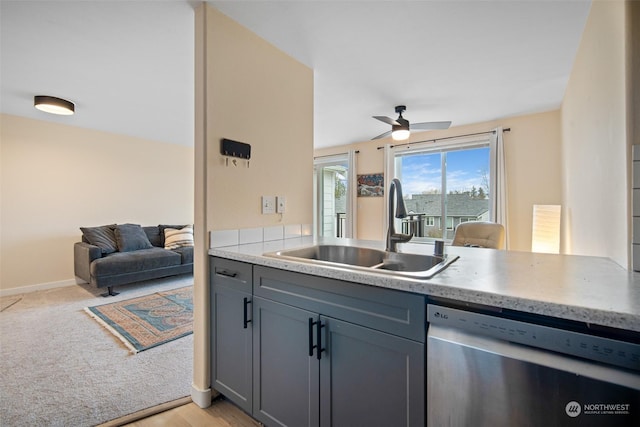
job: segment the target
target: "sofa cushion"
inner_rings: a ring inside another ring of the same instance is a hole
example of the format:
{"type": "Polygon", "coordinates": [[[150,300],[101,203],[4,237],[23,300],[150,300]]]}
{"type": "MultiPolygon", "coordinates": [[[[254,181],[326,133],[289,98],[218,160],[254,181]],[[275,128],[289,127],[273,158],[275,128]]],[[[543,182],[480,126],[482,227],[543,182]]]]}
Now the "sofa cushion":
{"type": "Polygon", "coordinates": [[[152,248],[152,246],[146,234],[140,225],[136,224],[121,224],[116,226],[115,231],[115,235],[119,252],[126,252],[152,248]]]}
{"type": "Polygon", "coordinates": [[[193,232],[193,226],[186,226],[180,229],[168,228],[164,228],[165,241],[164,248],[170,250],[177,249],[183,247],[194,247],[193,232]]]}
{"type": "Polygon", "coordinates": [[[152,246],[159,247],[164,247],[164,240],[162,235],[161,237],[161,231],[159,226],[144,226],[142,227],[150,242],[152,246]]]}
{"type": "Polygon", "coordinates": [[[190,224],[175,225],[171,225],[161,224],[157,227],[159,227],[161,238],[161,243],[160,247],[164,247],[165,243],[164,238],[165,240],[165,235],[164,230],[167,228],[177,229],[181,229],[190,224]]]}
{"type": "Polygon", "coordinates": [[[103,254],[107,254],[112,253],[118,250],[117,239],[116,241],[115,232],[116,224],[112,224],[96,227],[79,227],[83,234],[83,239],[92,245],[99,247],[103,254]]]}
{"type": "Polygon", "coordinates": [[[181,255],[175,252],[159,248],[154,248],[125,252],[119,252],[113,253],[92,262],[91,267],[91,275],[95,277],[122,274],[169,267],[181,264],[181,255]]]}
{"type": "Polygon", "coordinates": [[[183,247],[176,249],[172,251],[175,252],[181,255],[181,263],[184,264],[192,264],[193,262],[193,256],[194,250],[193,246],[189,247],[183,247]]]}

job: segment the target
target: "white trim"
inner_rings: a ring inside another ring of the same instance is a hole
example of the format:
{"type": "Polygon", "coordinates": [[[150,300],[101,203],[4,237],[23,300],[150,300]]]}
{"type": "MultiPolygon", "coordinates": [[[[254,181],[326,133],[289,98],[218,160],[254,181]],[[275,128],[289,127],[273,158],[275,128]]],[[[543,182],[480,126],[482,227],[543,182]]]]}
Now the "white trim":
{"type": "Polygon", "coordinates": [[[400,144],[391,146],[394,156],[400,153],[412,153],[424,151],[430,151],[447,150],[453,147],[467,148],[475,146],[489,144],[492,136],[488,131],[486,134],[458,137],[445,140],[427,141],[419,143],[406,144],[402,145],[400,144]]]}
{"type": "Polygon", "coordinates": [[[209,388],[205,390],[201,390],[197,388],[195,384],[192,384],[191,389],[191,398],[196,405],[203,409],[211,406],[212,398],[218,395],[218,392],[209,388]]]}
{"type": "MultiPolygon", "coordinates": [[[[324,168],[336,165],[344,166],[346,163],[348,187],[346,193],[346,221],[343,233],[343,237],[350,238],[354,238],[356,234],[357,200],[357,171],[355,151],[350,149],[350,151],[333,155],[317,157],[314,158],[313,185],[314,220],[313,223],[314,230],[317,236],[324,235],[323,223],[324,219],[324,207],[323,198],[325,189],[324,186],[324,168]]],[[[333,217],[335,221],[335,210],[333,217]]]]}
{"type": "Polygon", "coordinates": [[[357,159],[355,150],[350,150],[348,154],[348,176],[347,205],[347,214],[349,217],[346,223],[345,237],[350,238],[357,238],[357,219],[358,215],[357,208],[357,159]]]}
{"type": "Polygon", "coordinates": [[[0,297],[29,293],[37,291],[64,287],[88,282],[75,278],[77,279],[68,279],[60,281],[50,282],[37,284],[5,289],[0,289],[0,297]]]}

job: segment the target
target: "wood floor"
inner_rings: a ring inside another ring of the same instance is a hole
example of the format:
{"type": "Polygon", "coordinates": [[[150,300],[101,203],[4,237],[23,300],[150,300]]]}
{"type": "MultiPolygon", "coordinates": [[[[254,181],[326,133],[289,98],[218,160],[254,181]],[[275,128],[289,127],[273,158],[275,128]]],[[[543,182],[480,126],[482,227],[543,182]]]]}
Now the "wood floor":
{"type": "Polygon", "coordinates": [[[223,398],[217,398],[209,408],[203,409],[191,402],[133,422],[124,424],[111,424],[115,425],[133,427],[164,427],[168,426],[175,427],[256,427],[262,425],[254,420],[236,406],[223,398]]]}

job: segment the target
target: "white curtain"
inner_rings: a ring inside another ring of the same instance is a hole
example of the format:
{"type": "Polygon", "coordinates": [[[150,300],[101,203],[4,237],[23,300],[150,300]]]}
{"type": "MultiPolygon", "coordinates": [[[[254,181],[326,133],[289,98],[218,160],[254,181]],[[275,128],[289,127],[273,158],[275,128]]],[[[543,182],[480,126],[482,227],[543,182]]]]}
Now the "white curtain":
{"type": "Polygon", "coordinates": [[[492,173],[490,179],[490,191],[492,195],[491,217],[492,221],[502,224],[505,229],[505,249],[509,249],[509,232],[507,208],[507,180],[505,151],[502,127],[497,127],[491,137],[491,150],[494,156],[493,160],[495,165],[492,169],[492,173]]]}
{"type": "Polygon", "coordinates": [[[386,235],[389,221],[388,214],[389,197],[388,192],[389,185],[392,179],[395,178],[395,153],[390,144],[385,144],[384,147],[384,191],[383,222],[382,226],[383,234],[383,239],[386,235]]]}
{"type": "Polygon", "coordinates": [[[357,163],[357,158],[355,150],[350,150],[348,153],[348,183],[349,187],[347,205],[347,211],[351,217],[351,221],[347,221],[346,228],[346,232],[345,236],[348,238],[357,238],[357,163]]]}

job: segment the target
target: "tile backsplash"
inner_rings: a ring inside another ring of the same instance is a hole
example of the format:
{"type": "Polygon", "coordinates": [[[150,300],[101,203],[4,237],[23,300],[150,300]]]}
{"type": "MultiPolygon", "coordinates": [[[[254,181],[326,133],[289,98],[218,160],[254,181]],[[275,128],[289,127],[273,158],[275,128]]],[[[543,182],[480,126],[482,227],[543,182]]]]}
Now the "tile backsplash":
{"type": "Polygon", "coordinates": [[[212,248],[271,241],[295,238],[312,235],[312,224],[291,224],[289,225],[282,225],[231,230],[218,230],[210,231],[210,242],[209,247],[212,248]]]}

